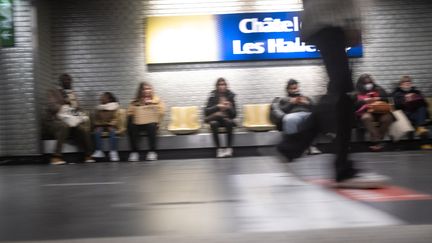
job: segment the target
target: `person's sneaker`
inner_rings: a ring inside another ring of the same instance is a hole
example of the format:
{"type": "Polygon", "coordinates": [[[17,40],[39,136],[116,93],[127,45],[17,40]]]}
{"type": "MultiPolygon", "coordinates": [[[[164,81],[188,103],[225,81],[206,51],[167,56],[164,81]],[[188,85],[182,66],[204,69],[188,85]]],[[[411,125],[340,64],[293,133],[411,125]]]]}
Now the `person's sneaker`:
{"type": "Polygon", "coordinates": [[[147,161],[156,161],[158,158],[158,156],[156,152],[152,151],[151,151],[147,153],[146,158],[147,161]]]}
{"type": "Polygon", "coordinates": [[[66,164],[66,160],[65,162],[62,157],[58,156],[53,156],[50,160],[50,164],[53,165],[61,165],[66,164]]]}
{"type": "Polygon", "coordinates": [[[100,150],[96,150],[91,156],[91,157],[96,158],[104,158],[105,156],[104,152],[100,150]]]}
{"type": "Polygon", "coordinates": [[[424,137],[428,135],[429,134],[429,130],[426,128],[422,126],[419,126],[416,130],[416,135],[420,137],[424,137]]]}
{"type": "Polygon", "coordinates": [[[321,151],[316,147],[314,146],[310,146],[308,150],[308,154],[311,155],[315,155],[320,154],[323,152],[321,151]]]}
{"type": "Polygon", "coordinates": [[[422,150],[432,150],[432,145],[430,144],[425,144],[420,146],[422,150]]]}
{"type": "Polygon", "coordinates": [[[87,163],[92,163],[97,162],[91,157],[93,156],[85,156],[85,158],[84,162],[87,163]]]}
{"type": "Polygon", "coordinates": [[[218,148],[216,152],[216,157],[219,158],[223,158],[225,156],[225,152],[223,148],[218,148]]]}
{"type": "Polygon", "coordinates": [[[374,173],[358,173],[358,174],[351,178],[346,179],[338,182],[337,181],[336,186],[340,188],[361,189],[372,189],[381,188],[385,186],[390,179],[389,177],[382,175],[374,173]]]}
{"type": "Polygon", "coordinates": [[[139,153],[137,152],[132,152],[129,154],[128,161],[132,162],[136,162],[139,161],[139,153]]]}
{"type": "Polygon", "coordinates": [[[229,147],[230,148],[225,148],[224,153],[224,157],[232,157],[233,155],[233,148],[229,147]]]}
{"type": "Polygon", "coordinates": [[[110,161],[116,162],[119,161],[119,156],[117,151],[110,151],[109,153],[110,161]]]}

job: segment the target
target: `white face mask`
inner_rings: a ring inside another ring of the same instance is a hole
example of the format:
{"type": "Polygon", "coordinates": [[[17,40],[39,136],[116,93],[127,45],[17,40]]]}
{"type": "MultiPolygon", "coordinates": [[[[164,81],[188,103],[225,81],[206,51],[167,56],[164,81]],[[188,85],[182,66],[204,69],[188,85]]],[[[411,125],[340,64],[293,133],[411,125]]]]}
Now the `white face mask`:
{"type": "Polygon", "coordinates": [[[369,84],[365,84],[364,87],[367,91],[369,91],[373,89],[374,85],[371,83],[367,83],[369,84]]]}

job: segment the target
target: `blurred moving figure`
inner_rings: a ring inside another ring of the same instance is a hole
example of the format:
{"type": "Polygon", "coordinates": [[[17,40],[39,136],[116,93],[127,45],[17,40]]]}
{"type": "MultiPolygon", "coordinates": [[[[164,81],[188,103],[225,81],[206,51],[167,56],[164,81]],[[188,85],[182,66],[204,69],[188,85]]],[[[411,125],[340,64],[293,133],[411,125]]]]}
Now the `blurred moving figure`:
{"type": "Polygon", "coordinates": [[[105,156],[102,147],[102,134],[105,130],[109,134],[110,148],[109,156],[111,161],[119,161],[119,157],[117,149],[117,145],[118,141],[116,132],[120,129],[116,126],[118,126],[119,112],[118,114],[119,105],[115,96],[110,92],[104,92],[100,98],[100,104],[96,106],[96,110],[93,123],[94,125],[95,151],[91,157],[98,158],[104,158],[105,156]]]}
{"type": "Polygon", "coordinates": [[[85,155],[84,162],[95,162],[91,156],[92,148],[91,149],[90,126],[88,116],[84,113],[81,110],[74,91],[72,87],[72,77],[68,74],[62,74],[59,78],[59,88],[50,90],[48,94],[48,102],[49,126],[57,141],[55,151],[50,161],[51,164],[56,165],[65,164],[62,154],[63,143],[69,138],[74,139],[84,150],[85,155]]]}
{"type": "Polygon", "coordinates": [[[152,85],[146,82],[141,82],[138,87],[135,99],[130,103],[127,110],[128,120],[128,132],[131,149],[131,153],[129,155],[128,161],[134,162],[140,160],[138,150],[139,147],[140,131],[146,131],[149,144],[149,150],[146,156],[146,160],[153,161],[158,159],[158,155],[156,151],[157,141],[157,132],[159,125],[163,119],[165,108],[163,101],[157,96],[154,93],[152,85]]]}
{"type": "MultiPolygon", "coordinates": [[[[311,115],[313,105],[312,100],[308,97],[301,94],[299,84],[295,79],[289,79],[286,86],[287,96],[282,98],[278,97],[273,100],[271,105],[270,120],[277,126],[278,130],[282,131],[286,134],[293,134],[297,133],[301,131],[301,127],[306,119],[311,115]]],[[[311,145],[308,150],[309,154],[318,154],[322,152],[319,149],[311,145]]]]}
{"type": "Polygon", "coordinates": [[[361,42],[360,13],[353,0],[303,0],[304,10],[302,29],[303,40],[310,44],[316,45],[320,51],[330,80],[328,84],[327,95],[323,97],[314,109],[311,115],[305,122],[304,129],[297,134],[285,135],[284,139],[278,146],[278,150],[290,160],[300,157],[303,152],[307,148],[318,133],[331,125],[335,126],[336,136],[334,143],[336,150],[336,157],[334,163],[335,179],[338,187],[361,188],[374,188],[383,186],[388,179],[387,177],[372,173],[362,173],[354,167],[354,162],[348,158],[352,124],[354,117],[354,108],[353,99],[347,94],[353,91],[353,84],[348,59],[345,48],[349,46],[353,46],[361,42]]]}
{"type": "Polygon", "coordinates": [[[370,135],[373,145],[369,147],[372,151],[381,151],[385,145],[381,142],[388,132],[390,126],[394,120],[392,115],[390,106],[388,103],[388,94],[383,88],[376,84],[371,75],[367,74],[363,74],[358,79],[356,85],[357,97],[356,106],[356,114],[370,135]]]}
{"type": "Polygon", "coordinates": [[[233,154],[233,150],[232,146],[233,140],[233,130],[236,125],[233,119],[236,117],[237,113],[236,114],[235,94],[230,90],[228,88],[227,81],[223,78],[218,78],[216,85],[216,89],[211,92],[204,111],[205,117],[205,122],[210,125],[213,137],[213,140],[217,148],[216,155],[217,158],[227,157],[231,157],[233,154]],[[226,148],[221,147],[219,139],[219,128],[223,126],[226,130],[227,138],[227,144],[226,148]]]}

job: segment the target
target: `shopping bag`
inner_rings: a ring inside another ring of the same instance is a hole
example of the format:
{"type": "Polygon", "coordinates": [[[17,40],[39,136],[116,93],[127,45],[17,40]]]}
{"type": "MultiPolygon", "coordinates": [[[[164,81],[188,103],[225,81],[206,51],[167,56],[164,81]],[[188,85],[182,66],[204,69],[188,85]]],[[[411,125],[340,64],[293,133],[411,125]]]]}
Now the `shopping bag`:
{"type": "Polygon", "coordinates": [[[402,110],[394,110],[396,111],[392,111],[392,113],[395,119],[395,121],[390,125],[389,130],[389,135],[392,139],[394,141],[398,141],[405,135],[409,132],[410,132],[414,131],[414,127],[411,124],[409,120],[406,116],[402,110]]]}

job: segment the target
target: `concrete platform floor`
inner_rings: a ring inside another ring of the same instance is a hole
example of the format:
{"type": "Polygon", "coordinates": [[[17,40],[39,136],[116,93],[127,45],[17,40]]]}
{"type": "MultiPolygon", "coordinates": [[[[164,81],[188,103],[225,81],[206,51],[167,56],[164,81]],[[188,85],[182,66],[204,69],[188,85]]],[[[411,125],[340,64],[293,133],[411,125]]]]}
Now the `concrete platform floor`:
{"type": "Polygon", "coordinates": [[[256,156],[220,159],[191,159],[161,160],[154,162],[73,164],[54,166],[44,164],[0,166],[0,241],[79,242],[301,242],[432,242],[432,200],[426,197],[432,195],[432,152],[415,151],[381,153],[358,153],[352,155],[362,168],[373,170],[392,177],[391,186],[407,189],[427,196],[418,200],[396,200],[390,197],[381,201],[354,200],[333,189],[314,182],[331,178],[331,155],[325,154],[300,158],[297,163],[285,164],[276,156],[256,156]]]}

